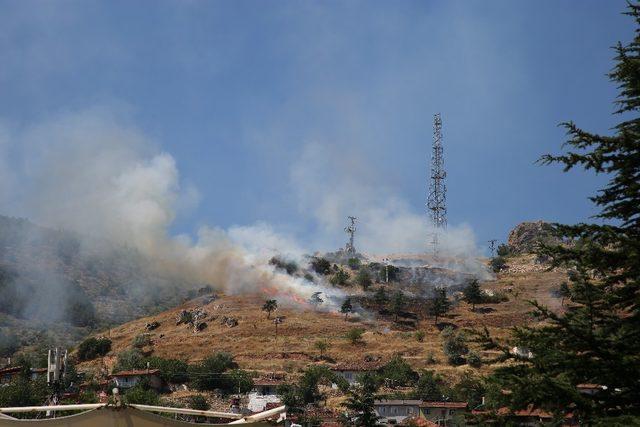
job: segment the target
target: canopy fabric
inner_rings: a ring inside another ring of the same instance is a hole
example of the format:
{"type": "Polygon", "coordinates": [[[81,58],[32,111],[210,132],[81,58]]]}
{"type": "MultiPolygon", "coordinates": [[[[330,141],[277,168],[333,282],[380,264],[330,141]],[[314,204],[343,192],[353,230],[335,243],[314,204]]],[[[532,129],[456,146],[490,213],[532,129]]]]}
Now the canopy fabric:
{"type": "MultiPolygon", "coordinates": [[[[124,408],[105,407],[100,409],[92,410],[78,414],[58,418],[40,419],[5,419],[0,417],[0,427],[19,426],[29,426],[34,425],[45,427],[174,427],[187,426],[191,427],[196,426],[228,426],[228,424],[210,424],[194,423],[176,420],[169,418],[128,407],[124,408]]],[[[246,423],[247,426],[256,427],[268,427],[272,425],[267,422],[256,422],[254,423],[246,423]]]]}

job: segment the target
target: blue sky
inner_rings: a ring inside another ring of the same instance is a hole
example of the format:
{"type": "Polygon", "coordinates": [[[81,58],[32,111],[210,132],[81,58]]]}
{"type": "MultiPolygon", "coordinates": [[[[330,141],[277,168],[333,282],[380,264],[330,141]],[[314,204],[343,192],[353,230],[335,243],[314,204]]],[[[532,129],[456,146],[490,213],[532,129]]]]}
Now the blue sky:
{"type": "MultiPolygon", "coordinates": [[[[57,115],[103,107],[137,129],[175,159],[183,186],[198,188],[200,203],[177,217],[172,230],[191,233],[202,223],[224,227],[265,222],[305,240],[305,235],[333,232],[321,226],[325,192],[380,188],[380,197],[333,209],[338,217],[359,213],[359,206],[384,205],[390,196],[401,200],[415,215],[424,212],[433,113],[442,113],[448,192],[449,224],[469,224],[481,245],[489,238],[504,240],[511,227],[524,220],[583,221],[595,212],[587,199],[603,180],[577,171],[564,175],[558,167],[543,167],[533,164],[542,153],[557,152],[565,138],[557,123],[569,119],[592,131],[606,133],[618,120],[612,114],[616,89],[605,76],[612,66],[613,46],[618,40],[627,41],[633,36],[633,22],[621,15],[626,3],[622,1],[305,1],[0,1],[0,122],[14,128],[28,127],[57,115]],[[308,167],[325,186],[302,186],[308,167]]],[[[336,226],[333,238],[343,241],[342,229],[336,226]]]]}

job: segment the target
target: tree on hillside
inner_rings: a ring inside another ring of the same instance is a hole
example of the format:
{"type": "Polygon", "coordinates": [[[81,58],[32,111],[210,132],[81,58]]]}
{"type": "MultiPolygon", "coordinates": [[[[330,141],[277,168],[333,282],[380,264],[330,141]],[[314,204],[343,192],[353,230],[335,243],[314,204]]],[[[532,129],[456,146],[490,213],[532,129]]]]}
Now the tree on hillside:
{"type": "Polygon", "coordinates": [[[270,316],[272,312],[277,310],[278,306],[277,300],[273,299],[268,299],[270,300],[266,300],[262,307],[262,311],[268,312],[267,313],[267,318],[270,319],[270,316]]]}
{"type": "Polygon", "coordinates": [[[329,282],[335,286],[344,286],[348,284],[349,279],[349,275],[346,271],[341,268],[337,268],[339,269],[331,276],[329,282]]]}
{"type": "Polygon", "coordinates": [[[629,45],[617,44],[616,64],[609,77],[620,87],[616,112],[623,115],[612,136],[603,136],[583,130],[571,122],[563,124],[568,134],[565,154],[547,155],[540,160],[544,164],[559,163],[566,171],[577,167],[607,175],[608,183],[590,198],[599,209],[599,223],[568,225],[553,224],[556,232],[566,240],[580,240],[580,245],[543,245],[539,254],[550,257],[552,266],[565,266],[572,270],[568,283],[572,304],[563,312],[555,312],[538,302],[533,302],[534,312],[544,323],[535,326],[516,328],[511,341],[531,350],[533,357],[523,358],[509,354],[507,347],[485,333],[483,340],[488,347],[502,346],[505,358],[515,359],[514,363],[498,367],[491,379],[498,389],[511,391],[499,395],[496,404],[518,409],[531,405],[552,412],[559,421],[570,411],[582,425],[640,425],[640,279],[640,116],[640,3],[628,4],[628,13],[635,21],[635,37],[629,45]],[[598,384],[604,387],[592,394],[580,394],[576,385],[584,383],[598,384]]]}
{"type": "Polygon", "coordinates": [[[395,355],[391,360],[381,367],[378,372],[381,377],[382,378],[393,387],[400,386],[409,386],[415,383],[418,379],[418,375],[406,361],[399,355],[395,355]]]}
{"type": "Polygon", "coordinates": [[[343,404],[349,411],[353,418],[349,424],[358,427],[373,427],[377,425],[378,416],[375,410],[375,394],[378,388],[378,384],[375,377],[371,374],[367,373],[360,376],[358,383],[350,388],[348,392],[348,398],[343,404]]]}
{"type": "Polygon", "coordinates": [[[374,295],[374,299],[375,303],[379,305],[384,306],[389,302],[389,299],[385,290],[384,286],[380,286],[376,291],[374,295]]]}
{"type": "Polygon", "coordinates": [[[479,285],[479,281],[476,279],[472,279],[469,283],[463,290],[464,297],[466,302],[472,305],[472,311],[475,311],[475,305],[482,302],[483,295],[479,285]]]}
{"type": "Polygon", "coordinates": [[[434,288],[434,297],[430,301],[429,314],[435,317],[435,321],[434,324],[437,325],[439,317],[445,315],[449,311],[450,307],[450,303],[447,297],[445,288],[434,288]]]}
{"type": "Polygon", "coordinates": [[[324,352],[329,348],[329,343],[325,340],[319,340],[314,343],[314,347],[320,352],[320,356],[321,360],[324,356],[324,352]]]}
{"type": "Polygon", "coordinates": [[[397,321],[400,314],[402,314],[405,308],[405,299],[403,294],[401,291],[397,291],[394,295],[391,304],[391,311],[394,315],[394,321],[398,322],[397,321]]]}
{"type": "Polygon", "coordinates": [[[347,297],[344,301],[341,307],[341,313],[345,314],[345,320],[346,322],[349,313],[353,312],[353,307],[351,302],[351,298],[347,297]]]}
{"type": "Polygon", "coordinates": [[[504,244],[500,244],[497,248],[497,255],[500,257],[505,257],[509,255],[511,251],[508,245],[503,243],[504,244]]]}
{"type": "Polygon", "coordinates": [[[365,291],[367,291],[372,284],[373,282],[370,274],[369,271],[363,268],[359,270],[357,275],[356,276],[356,283],[365,291]]]}
{"type": "Polygon", "coordinates": [[[442,399],[443,395],[443,388],[444,380],[436,373],[430,370],[426,370],[421,373],[419,378],[415,385],[412,395],[413,398],[429,401],[438,401],[442,399]]]}
{"type": "Polygon", "coordinates": [[[311,261],[311,267],[317,274],[322,275],[328,275],[331,270],[331,263],[327,259],[320,257],[313,257],[311,261]]]}

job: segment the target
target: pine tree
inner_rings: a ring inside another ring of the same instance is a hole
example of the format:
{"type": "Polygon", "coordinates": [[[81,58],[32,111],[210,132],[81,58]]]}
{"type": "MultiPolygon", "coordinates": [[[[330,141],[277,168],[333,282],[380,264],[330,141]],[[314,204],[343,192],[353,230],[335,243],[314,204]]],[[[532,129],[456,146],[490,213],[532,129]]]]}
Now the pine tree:
{"type": "Polygon", "coordinates": [[[380,286],[376,291],[374,295],[374,299],[375,303],[379,305],[384,306],[389,302],[389,299],[387,295],[383,286],[380,286]]]}
{"type": "Polygon", "coordinates": [[[377,425],[378,416],[375,411],[375,394],[378,388],[378,383],[373,374],[367,373],[360,377],[358,383],[350,388],[346,402],[343,405],[351,412],[354,417],[349,424],[358,427],[373,427],[377,425]]]}
{"type": "Polygon", "coordinates": [[[431,300],[431,304],[429,310],[430,315],[435,316],[435,325],[439,324],[438,323],[438,317],[442,316],[448,312],[450,308],[450,303],[447,297],[446,293],[446,289],[442,288],[435,288],[434,291],[434,296],[431,300]]]}
{"type": "Polygon", "coordinates": [[[476,279],[472,279],[469,283],[463,290],[464,297],[466,302],[472,305],[472,311],[475,311],[475,305],[482,302],[483,295],[479,285],[479,281],[476,279]]]}
{"type": "MultiPolygon", "coordinates": [[[[491,380],[502,390],[510,390],[508,394],[501,394],[502,403],[515,410],[530,405],[554,412],[558,421],[571,411],[583,425],[636,425],[640,420],[640,392],[640,119],[637,114],[640,109],[640,4],[629,4],[627,13],[636,21],[636,36],[629,45],[617,44],[616,64],[609,76],[620,88],[616,112],[625,116],[611,137],[586,132],[571,122],[562,124],[568,132],[567,151],[559,156],[547,155],[540,160],[544,164],[559,163],[567,170],[577,167],[607,175],[609,182],[590,199],[600,210],[597,216],[601,224],[554,225],[558,234],[575,244],[542,247],[541,254],[551,257],[553,266],[566,266],[570,271],[568,288],[572,302],[565,312],[557,313],[537,302],[533,302],[534,312],[543,322],[543,326],[516,328],[512,337],[518,345],[530,349],[534,357],[524,358],[509,354],[507,348],[503,347],[505,357],[515,358],[515,362],[497,370],[491,380]],[[600,384],[600,390],[592,395],[580,393],[577,386],[584,383],[600,384]]],[[[499,345],[485,334],[485,345],[499,345]]]]}
{"type": "Polygon", "coordinates": [[[402,313],[405,307],[405,299],[403,293],[399,291],[394,294],[392,302],[391,310],[394,315],[394,321],[398,321],[398,316],[402,313]]]}

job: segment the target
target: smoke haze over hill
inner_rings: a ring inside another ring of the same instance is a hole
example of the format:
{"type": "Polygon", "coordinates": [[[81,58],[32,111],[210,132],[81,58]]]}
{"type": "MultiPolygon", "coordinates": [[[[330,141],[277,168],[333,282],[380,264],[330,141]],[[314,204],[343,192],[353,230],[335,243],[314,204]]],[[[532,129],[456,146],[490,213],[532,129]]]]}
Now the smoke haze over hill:
{"type": "MultiPolygon", "coordinates": [[[[161,271],[168,280],[138,280],[139,292],[144,293],[146,284],[152,281],[154,287],[168,285],[193,286],[209,284],[229,292],[252,292],[269,289],[306,300],[313,292],[320,291],[339,297],[342,293],[275,270],[266,263],[274,254],[301,261],[304,253],[311,253],[317,248],[335,249],[331,245],[344,237],[341,232],[346,214],[355,214],[360,217],[357,243],[364,252],[419,252],[425,250],[429,232],[425,214],[416,213],[390,188],[360,154],[339,155],[332,144],[308,143],[290,171],[297,210],[318,225],[312,239],[313,248],[304,248],[294,236],[278,232],[268,223],[232,226],[226,230],[210,225],[201,226],[194,235],[174,235],[169,231],[177,215],[187,215],[200,198],[197,189],[181,181],[179,170],[173,157],[161,149],[126,117],[105,108],[95,108],[79,112],[63,114],[24,128],[5,126],[0,129],[0,165],[4,165],[0,201],[7,214],[29,218],[39,224],[79,233],[79,253],[99,253],[107,242],[137,251],[148,264],[144,271],[161,271]]],[[[442,237],[444,253],[457,257],[474,258],[478,255],[471,230],[467,226],[451,227],[442,237]]],[[[49,290],[66,291],[65,287],[50,279],[49,290]]],[[[44,277],[58,277],[53,271],[44,277]]]]}

